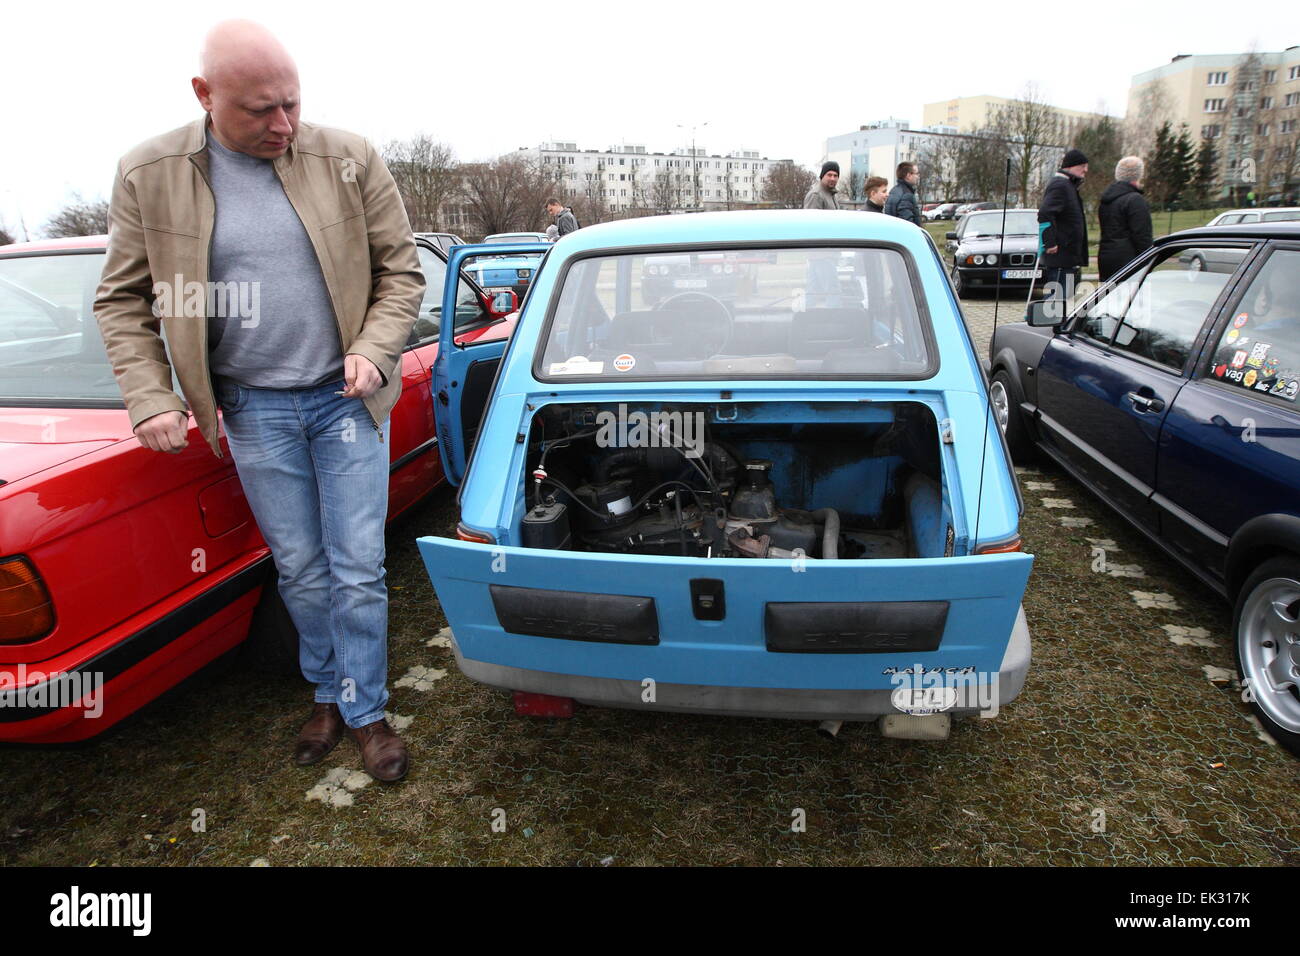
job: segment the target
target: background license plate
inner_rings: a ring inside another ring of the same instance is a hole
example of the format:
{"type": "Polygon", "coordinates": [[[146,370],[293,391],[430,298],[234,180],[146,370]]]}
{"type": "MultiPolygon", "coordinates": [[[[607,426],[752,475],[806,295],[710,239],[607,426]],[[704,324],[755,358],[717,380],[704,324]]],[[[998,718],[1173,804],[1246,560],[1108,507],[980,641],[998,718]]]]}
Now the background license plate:
{"type": "Polygon", "coordinates": [[[707,288],[707,279],[675,279],[673,283],[674,288],[687,289],[700,289],[707,288]]]}
{"type": "Polygon", "coordinates": [[[1042,277],[1041,269],[1037,270],[1003,270],[1002,275],[1003,279],[1037,279],[1042,277]]]}

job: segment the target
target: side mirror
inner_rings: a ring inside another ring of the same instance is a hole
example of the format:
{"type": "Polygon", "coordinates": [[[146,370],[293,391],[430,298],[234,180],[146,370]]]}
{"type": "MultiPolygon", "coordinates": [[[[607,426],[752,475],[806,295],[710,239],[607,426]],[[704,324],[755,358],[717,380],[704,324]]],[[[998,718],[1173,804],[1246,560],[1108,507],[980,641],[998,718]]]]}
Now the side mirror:
{"type": "Polygon", "coordinates": [[[950,231],[946,233],[946,240],[957,240],[959,235],[954,231],[950,231]]]}
{"type": "Polygon", "coordinates": [[[493,296],[489,304],[488,311],[495,318],[503,318],[518,310],[518,296],[512,291],[502,291],[493,296]]]}
{"type": "Polygon", "coordinates": [[[1032,301],[1028,306],[1025,317],[1026,323],[1032,327],[1055,327],[1061,325],[1065,318],[1065,301],[1057,298],[1032,301]]]}

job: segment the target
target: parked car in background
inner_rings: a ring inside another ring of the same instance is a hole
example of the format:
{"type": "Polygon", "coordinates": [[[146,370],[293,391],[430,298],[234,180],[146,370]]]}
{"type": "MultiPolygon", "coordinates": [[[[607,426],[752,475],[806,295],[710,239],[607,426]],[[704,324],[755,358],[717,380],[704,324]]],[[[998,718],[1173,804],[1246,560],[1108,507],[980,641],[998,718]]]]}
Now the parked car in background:
{"type": "Polygon", "coordinates": [[[515,233],[503,233],[486,236],[483,240],[483,244],[490,244],[513,243],[511,244],[538,242],[549,242],[549,236],[544,232],[519,232],[515,233]]]}
{"type": "Polygon", "coordinates": [[[421,232],[415,233],[416,237],[426,239],[440,248],[444,253],[448,252],[453,245],[457,245],[464,244],[464,240],[454,234],[443,232],[421,232]]]}
{"type": "Polygon", "coordinates": [[[1213,217],[1207,225],[1210,226],[1292,221],[1300,220],[1300,207],[1285,207],[1281,208],[1261,209],[1246,208],[1227,210],[1213,217]]]}
{"type": "Polygon", "coordinates": [[[1001,438],[989,421],[983,377],[940,261],[928,236],[891,217],[800,210],[717,213],[633,219],[591,226],[556,244],[524,306],[512,342],[442,351],[434,374],[441,451],[449,478],[460,485],[457,539],[427,536],[417,542],[447,619],[458,666],[471,679],[511,691],[522,713],[568,714],[574,701],[615,707],[824,720],[878,720],[885,736],[945,737],[951,715],[975,713],[977,695],[1004,705],[1021,691],[1030,662],[1030,637],[1020,605],[1033,558],[1020,551],[1018,490],[1001,438]],[[749,260],[756,292],[691,288],[664,298],[648,290],[649,260],[703,258],[749,260]]]}
{"type": "Polygon", "coordinates": [[[938,204],[926,212],[922,213],[924,219],[931,221],[952,219],[958,206],[956,203],[947,202],[938,204]]]}
{"type": "MultiPolygon", "coordinates": [[[[276,590],[273,564],[246,503],[223,436],[223,457],[216,458],[191,417],[187,449],[163,456],[138,444],[91,310],[105,255],[105,236],[1,246],[0,251],[0,742],[46,743],[80,740],[97,735],[251,636],[254,654],[281,667],[297,667],[297,635],[276,590]]],[[[403,513],[443,481],[430,383],[447,287],[457,342],[506,338],[513,325],[514,295],[491,298],[464,276],[448,283],[446,257],[436,243],[420,237],[416,242],[428,289],[401,364],[403,391],[390,419],[389,519],[403,513]]]]}
{"type": "Polygon", "coordinates": [[[1032,209],[1009,209],[1004,212],[999,209],[974,212],[963,217],[947,235],[947,248],[950,255],[949,274],[959,296],[983,289],[992,289],[999,286],[1022,288],[1042,277],[1037,261],[1038,245],[1037,211],[1032,209]]]}
{"type": "Polygon", "coordinates": [[[483,245],[502,245],[509,244],[513,247],[528,250],[512,254],[479,255],[465,266],[465,271],[489,294],[505,291],[514,292],[521,302],[526,295],[533,277],[551,244],[544,233],[518,233],[489,236],[484,241],[483,245]]]}
{"type": "Polygon", "coordinates": [[[959,221],[964,217],[974,212],[1000,208],[998,203],[989,201],[984,202],[975,202],[962,205],[956,210],[954,218],[959,221]]]}
{"type": "Polygon", "coordinates": [[[1050,314],[1055,303],[1034,302],[1027,323],[998,326],[991,343],[992,400],[1012,454],[1021,459],[1036,449],[1051,458],[1233,606],[1233,635],[1240,677],[1255,715],[1281,745],[1300,756],[1300,335],[1300,222],[1198,228],[1166,236],[1068,315],[1050,314]],[[1237,259],[1232,271],[1189,271],[1184,262],[1190,255],[1225,262],[1230,251],[1237,259]]]}

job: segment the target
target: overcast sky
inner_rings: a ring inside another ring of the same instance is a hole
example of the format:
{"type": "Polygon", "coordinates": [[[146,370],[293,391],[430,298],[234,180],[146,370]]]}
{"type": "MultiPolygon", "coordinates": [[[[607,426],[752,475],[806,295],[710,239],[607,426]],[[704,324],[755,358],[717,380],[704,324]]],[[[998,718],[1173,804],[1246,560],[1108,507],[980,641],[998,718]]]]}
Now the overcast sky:
{"type": "Polygon", "coordinates": [[[203,36],[217,20],[248,15],[275,30],[299,62],[305,119],[356,131],[379,143],[424,132],[450,144],[462,160],[480,159],[552,139],[603,149],[626,141],[663,152],[691,141],[677,125],[701,124],[696,145],[718,153],[743,148],[812,165],[820,160],[824,138],[893,115],[920,125],[923,103],[978,94],[1013,96],[1031,81],[1054,106],[1123,114],[1131,77],[1183,53],[1236,53],[1255,46],[1272,51],[1300,42],[1300,12],[1295,2],[1041,3],[1021,5],[1013,16],[998,2],[829,4],[747,0],[642,0],[490,0],[476,3],[394,0],[211,2],[199,9],[170,2],[5,1],[0,50],[0,222],[17,232],[20,214],[32,233],[75,192],[107,199],[115,161],[129,146],[195,118],[200,110],[189,85],[203,36]]]}

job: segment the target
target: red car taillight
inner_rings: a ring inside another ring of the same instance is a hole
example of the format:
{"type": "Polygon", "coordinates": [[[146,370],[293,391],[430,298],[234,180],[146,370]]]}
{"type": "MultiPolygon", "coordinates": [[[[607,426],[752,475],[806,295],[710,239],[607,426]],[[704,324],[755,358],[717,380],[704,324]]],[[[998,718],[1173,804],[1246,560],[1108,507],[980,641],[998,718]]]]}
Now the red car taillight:
{"type": "Polygon", "coordinates": [[[55,620],[53,604],[44,582],[28,560],[22,557],[0,558],[0,644],[29,642],[41,638],[53,630],[55,620]]]}

